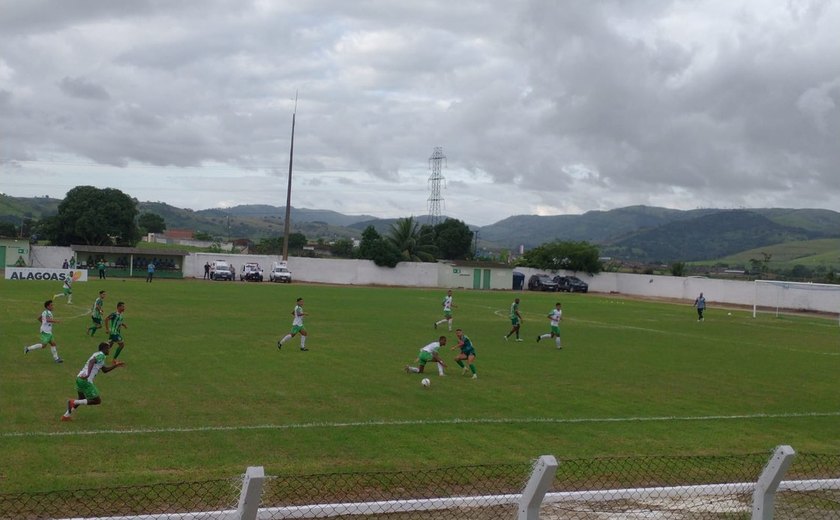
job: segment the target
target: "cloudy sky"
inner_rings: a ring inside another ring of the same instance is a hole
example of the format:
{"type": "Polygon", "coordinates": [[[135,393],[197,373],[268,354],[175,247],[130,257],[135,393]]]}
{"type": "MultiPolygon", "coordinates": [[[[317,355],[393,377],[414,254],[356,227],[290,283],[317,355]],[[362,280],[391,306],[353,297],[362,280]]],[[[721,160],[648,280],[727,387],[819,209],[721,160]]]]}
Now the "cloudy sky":
{"type": "Polygon", "coordinates": [[[430,158],[436,145],[444,149],[443,213],[482,226],[514,214],[567,214],[641,204],[687,209],[702,207],[807,207],[840,209],[840,2],[828,0],[405,0],[124,0],[0,0],[0,192],[15,196],[60,196],[80,184],[118,188],[143,201],[159,201],[194,209],[249,204],[285,205],[292,117],[297,96],[292,206],[395,218],[428,213],[430,158]]]}

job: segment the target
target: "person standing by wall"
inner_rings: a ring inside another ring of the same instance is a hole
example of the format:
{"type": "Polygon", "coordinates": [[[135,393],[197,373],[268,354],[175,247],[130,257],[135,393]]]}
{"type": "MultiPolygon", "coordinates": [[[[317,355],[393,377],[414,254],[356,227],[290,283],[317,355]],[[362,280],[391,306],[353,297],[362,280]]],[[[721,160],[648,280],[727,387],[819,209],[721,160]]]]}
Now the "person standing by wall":
{"type": "Polygon", "coordinates": [[[704,321],[704,311],[706,307],[706,301],[704,296],[702,292],[696,299],[693,305],[697,309],[698,323],[704,321]]]}
{"type": "Polygon", "coordinates": [[[97,261],[97,266],[99,277],[99,279],[103,280],[106,279],[106,265],[104,259],[100,258],[98,262],[97,261]]]}
{"type": "Polygon", "coordinates": [[[154,262],[150,262],[147,266],[147,276],[146,280],[147,284],[152,282],[155,271],[155,266],[154,262]]]}

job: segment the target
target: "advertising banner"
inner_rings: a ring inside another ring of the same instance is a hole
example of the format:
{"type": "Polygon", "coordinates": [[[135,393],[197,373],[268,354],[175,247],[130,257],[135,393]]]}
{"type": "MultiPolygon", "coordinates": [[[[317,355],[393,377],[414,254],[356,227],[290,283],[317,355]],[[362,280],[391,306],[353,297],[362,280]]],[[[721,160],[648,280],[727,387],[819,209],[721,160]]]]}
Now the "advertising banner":
{"type": "Polygon", "coordinates": [[[67,269],[41,268],[23,267],[7,267],[5,270],[5,280],[20,280],[24,281],[35,280],[42,280],[63,282],[68,276],[72,277],[73,282],[84,282],[88,281],[88,272],[84,269],[79,270],[67,269]]]}

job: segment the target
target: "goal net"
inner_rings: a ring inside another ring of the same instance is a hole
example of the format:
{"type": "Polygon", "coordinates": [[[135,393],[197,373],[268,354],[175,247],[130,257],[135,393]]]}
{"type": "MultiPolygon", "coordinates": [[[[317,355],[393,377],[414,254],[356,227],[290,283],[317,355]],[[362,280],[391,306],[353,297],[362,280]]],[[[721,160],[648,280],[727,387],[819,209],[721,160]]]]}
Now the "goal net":
{"type": "Polygon", "coordinates": [[[772,280],[754,280],[755,288],[753,310],[754,319],[758,312],[772,312],[777,316],[786,312],[813,312],[833,314],[838,314],[838,323],[840,323],[840,285],[772,280]]]}

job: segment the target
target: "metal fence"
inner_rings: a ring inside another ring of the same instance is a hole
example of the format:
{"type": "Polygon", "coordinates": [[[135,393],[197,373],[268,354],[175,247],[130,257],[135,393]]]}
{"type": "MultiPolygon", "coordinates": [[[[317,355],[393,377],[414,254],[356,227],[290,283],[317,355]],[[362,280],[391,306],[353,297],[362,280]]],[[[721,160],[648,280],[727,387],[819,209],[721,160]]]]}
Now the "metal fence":
{"type": "Polygon", "coordinates": [[[557,460],[549,455],[529,464],[465,466],[416,471],[303,475],[265,474],[263,468],[249,468],[245,475],[229,479],[37,493],[0,494],[0,519],[80,519],[217,520],[309,518],[368,519],[533,519],[746,519],[750,518],[807,519],[840,519],[840,455],[796,454],[788,447],[779,447],[772,455],[756,454],[735,456],[612,458],[557,460]]]}

